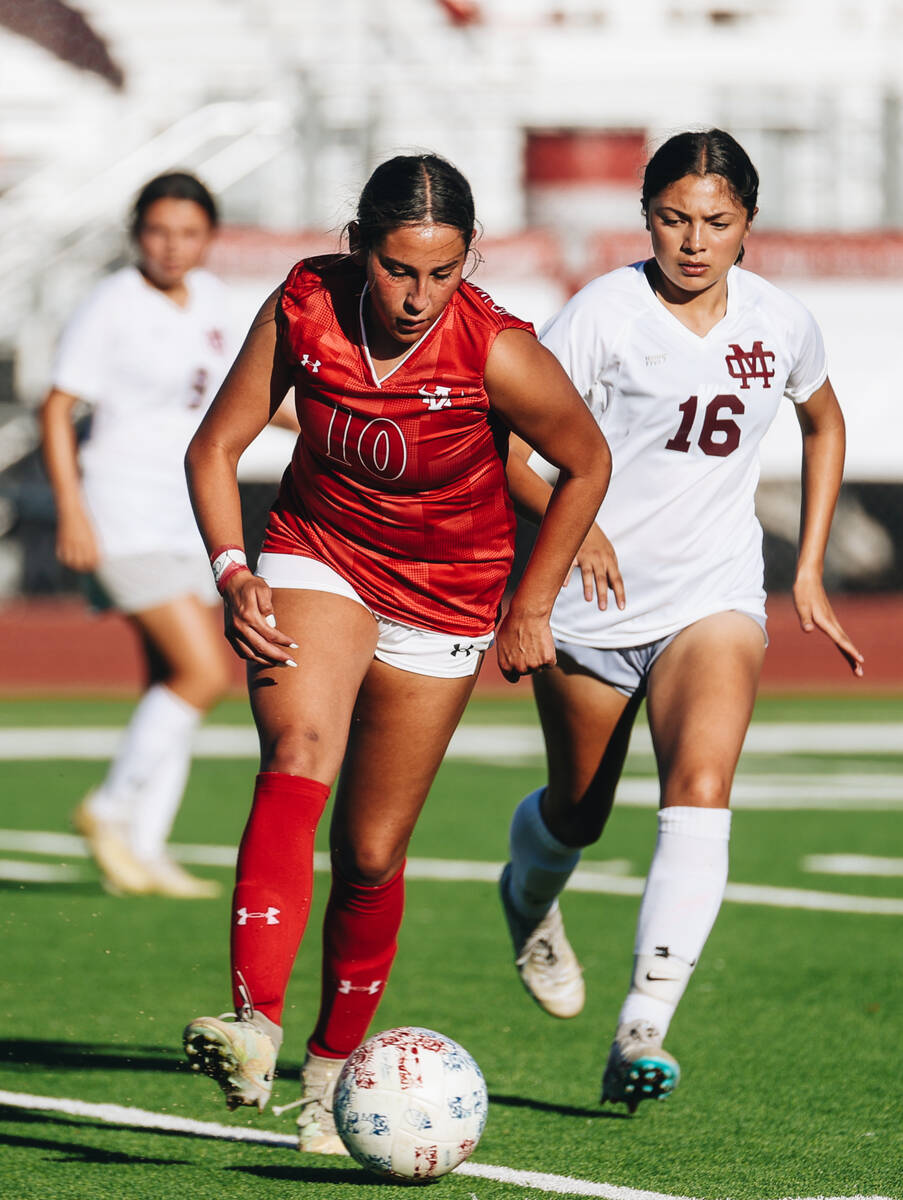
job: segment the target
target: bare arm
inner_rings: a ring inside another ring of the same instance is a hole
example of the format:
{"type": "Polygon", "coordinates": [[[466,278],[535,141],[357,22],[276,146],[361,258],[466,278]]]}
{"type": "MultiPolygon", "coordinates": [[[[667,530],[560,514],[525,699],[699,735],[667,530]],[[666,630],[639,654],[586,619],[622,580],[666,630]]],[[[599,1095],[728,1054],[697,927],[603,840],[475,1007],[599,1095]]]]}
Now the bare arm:
{"type": "MultiPolygon", "coordinates": [[[[500,667],[510,680],[556,661],[548,621],[554,601],[604,497],[610,475],[611,462],[608,446],[599,428],[555,357],[524,331],[508,330],[497,336],[486,364],[485,383],[492,406],[520,437],[560,470],[558,482],[550,492],[534,548],[505,618],[498,631],[497,644],[500,667]]],[[[520,468],[515,465],[515,482],[520,468]]]]}
{"type": "Polygon", "coordinates": [[[300,427],[295,408],[294,394],[292,391],[280,404],[271,418],[270,423],[273,427],[285,429],[296,434],[300,431],[300,427]]]}
{"type": "Polygon", "coordinates": [[[54,498],[57,514],[56,555],[62,564],[76,571],[87,572],[95,569],[99,560],[99,550],[93,526],[83,501],[78,467],[76,438],[72,420],[73,409],[78,402],[78,397],[53,388],[47,396],[41,409],[42,451],[54,498]]]}
{"type": "Polygon", "coordinates": [[[795,406],[803,437],[802,502],[799,551],[793,596],[802,629],[807,633],[819,628],[832,640],[857,676],[863,675],[863,657],[840,626],[824,591],[823,578],[824,559],[833,515],[841,483],[845,450],[845,428],[842,414],[831,384],[827,380],[805,403],[795,406]]]}
{"type": "MultiPolygon", "coordinates": [[[[231,369],[189,445],[186,457],[186,474],[196,519],[209,554],[225,546],[243,547],[243,531],[236,471],[239,457],[270,420],[283,401],[290,382],[289,371],[277,347],[275,313],[278,289],[262,306],[231,369]]],[[[226,610],[226,634],[239,656],[261,663],[290,663],[291,640],[274,627],[272,601],[269,586],[247,569],[234,573],[225,584],[223,593],[226,610]]]]}

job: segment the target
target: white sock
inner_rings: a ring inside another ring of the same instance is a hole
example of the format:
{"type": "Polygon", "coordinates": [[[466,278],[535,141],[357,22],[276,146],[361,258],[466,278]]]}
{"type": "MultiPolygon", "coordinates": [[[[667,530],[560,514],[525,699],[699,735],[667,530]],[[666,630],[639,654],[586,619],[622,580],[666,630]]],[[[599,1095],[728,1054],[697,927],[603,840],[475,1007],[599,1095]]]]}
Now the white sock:
{"type": "Polygon", "coordinates": [[[731,812],[726,809],[675,806],[663,809],[658,814],[659,831],[639,913],[631,988],[619,1013],[618,1024],[644,1019],[655,1025],[664,1037],[719,911],[727,882],[731,812]]]}
{"type": "Polygon", "coordinates": [[[548,829],[540,813],[540,801],[545,788],[540,788],[528,795],[518,806],[512,818],[509,837],[510,854],[512,866],[509,893],[514,908],[523,916],[537,922],[549,911],[580,860],[581,850],[563,845],[548,829]]]}
{"type": "Polygon", "coordinates": [[[201,711],[180,698],[163,684],[156,684],[145,693],[135,710],[105,779],[90,801],[91,810],[99,817],[121,824],[137,856],[147,858],[159,857],[179,806],[190,761],[192,737],[202,717],[201,711]]]}
{"type": "Polygon", "coordinates": [[[173,742],[143,792],[141,801],[133,812],[129,833],[130,846],[136,857],[144,861],[152,861],[162,856],[184,794],[191,763],[191,733],[179,746],[173,742]]]}

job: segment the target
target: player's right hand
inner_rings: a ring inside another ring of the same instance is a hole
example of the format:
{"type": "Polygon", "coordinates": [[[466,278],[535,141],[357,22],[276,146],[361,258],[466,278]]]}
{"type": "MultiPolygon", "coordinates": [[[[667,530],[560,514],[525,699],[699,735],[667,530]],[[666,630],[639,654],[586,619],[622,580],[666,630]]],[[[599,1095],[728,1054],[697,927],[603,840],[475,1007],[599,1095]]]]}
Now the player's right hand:
{"type": "Polygon", "coordinates": [[[277,628],[270,587],[263,579],[246,570],[237,571],[228,579],[223,590],[225,635],[238,655],[246,660],[266,666],[286,666],[292,668],[298,666],[289,653],[298,647],[292,639],[277,628]]]}
{"type": "Polygon", "coordinates": [[[58,561],[72,570],[84,573],[92,571],[98,566],[100,555],[96,537],[89,518],[82,510],[59,511],[55,551],[58,561]]]}

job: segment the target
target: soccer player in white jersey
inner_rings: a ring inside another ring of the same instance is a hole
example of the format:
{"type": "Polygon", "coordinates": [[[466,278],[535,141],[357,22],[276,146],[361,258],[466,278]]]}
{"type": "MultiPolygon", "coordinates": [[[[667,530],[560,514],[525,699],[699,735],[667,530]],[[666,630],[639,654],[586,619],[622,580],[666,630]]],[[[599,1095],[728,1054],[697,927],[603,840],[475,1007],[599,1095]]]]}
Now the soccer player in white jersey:
{"type": "Polygon", "coordinates": [[[220,630],[221,608],[190,505],[183,465],[185,450],[237,350],[230,332],[225,287],[201,266],[217,224],[217,207],[207,188],[191,175],[176,171],[150,180],[137,196],[131,225],[138,261],[106,277],[83,301],[63,332],[43,413],[44,454],[57,506],[57,556],[65,566],[92,577],[97,603],[121,610],[135,626],[146,659],[149,682],[104,781],[78,807],[72,820],[88,840],[109,889],[123,894],[159,893],[186,898],[215,895],[218,885],[187,873],[165,850],[189,772],[192,736],[201,718],[226,687],[230,673],[220,630]],[[78,446],[71,417],[79,401],[90,407],[91,421],[87,438],[78,446]]]}
{"type": "MultiPolygon", "coordinates": [[[[642,205],[655,256],[592,281],[546,326],[541,339],[561,361],[610,442],[614,470],[606,497],[552,614],[558,664],[533,678],[547,750],[548,783],[525,798],[514,813],[501,891],[520,976],[528,992],[549,1014],[570,1018],[584,1007],[582,970],[564,932],[557,899],[586,846],[599,839],[611,809],[636,711],[645,695],[662,792],[657,841],[639,914],[632,981],[621,1010],[602,1083],[602,1101],[625,1102],[632,1113],[641,1100],[667,1096],[679,1079],[678,1064],[661,1043],[719,910],[727,880],[731,782],[752,711],[766,643],[761,532],[754,509],[759,443],[785,395],[795,406],[802,433],[803,485],[802,522],[793,597],[803,631],[824,631],[860,677],[863,659],[838,622],[822,587],[824,554],[842,473],[845,440],[842,415],[828,378],[822,339],[813,317],[798,301],[739,265],[756,208],[758,175],[742,147],[726,132],[677,134],[662,145],[645,168],[642,205]]],[[[511,491],[524,511],[540,516],[553,476],[541,459],[516,442],[509,464],[511,491]]]]}

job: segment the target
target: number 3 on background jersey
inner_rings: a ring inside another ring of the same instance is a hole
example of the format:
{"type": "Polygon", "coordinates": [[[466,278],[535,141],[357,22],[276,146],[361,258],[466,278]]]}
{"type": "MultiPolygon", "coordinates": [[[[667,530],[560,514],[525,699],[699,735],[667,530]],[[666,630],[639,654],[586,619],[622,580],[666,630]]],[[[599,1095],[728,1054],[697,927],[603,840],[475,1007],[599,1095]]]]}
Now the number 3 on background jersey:
{"type": "MultiPolygon", "coordinates": [[[[703,453],[710,456],[726,457],[735,451],[740,443],[741,429],[736,420],[720,415],[726,410],[734,414],[742,414],[746,407],[737,396],[721,394],[714,397],[706,407],[702,426],[698,439],[698,444],[703,453]]],[[[683,416],[677,432],[665,445],[666,449],[687,454],[691,448],[690,435],[697,413],[698,397],[694,395],[678,407],[683,416]]]]}

